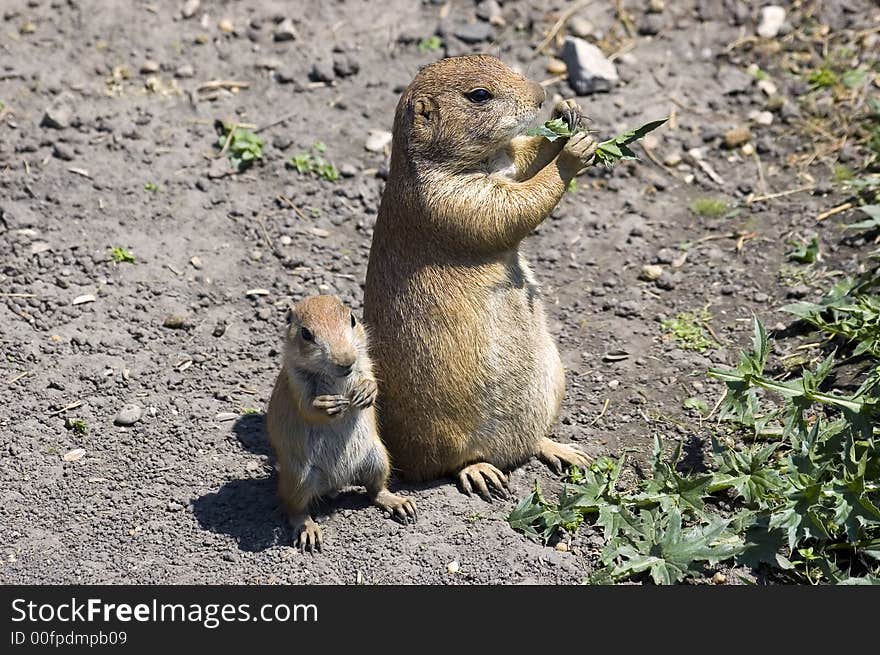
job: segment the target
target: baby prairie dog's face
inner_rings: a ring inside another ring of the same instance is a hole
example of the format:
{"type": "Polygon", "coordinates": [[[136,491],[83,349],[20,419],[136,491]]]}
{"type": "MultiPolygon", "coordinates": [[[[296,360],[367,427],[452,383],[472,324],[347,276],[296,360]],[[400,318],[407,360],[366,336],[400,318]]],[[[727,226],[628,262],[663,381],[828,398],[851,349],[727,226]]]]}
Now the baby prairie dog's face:
{"type": "Polygon", "coordinates": [[[536,118],[545,98],[544,87],[512,71],[498,59],[487,55],[472,55],[441,60],[424,68],[416,77],[401,100],[406,110],[403,116],[398,112],[396,131],[406,130],[406,125],[400,126],[399,121],[411,122],[412,133],[410,147],[422,158],[439,162],[477,162],[493,155],[507,146],[512,138],[523,133],[536,118]]]}
{"type": "Polygon", "coordinates": [[[293,305],[290,310],[286,344],[286,356],[288,363],[303,371],[332,378],[344,378],[351,374],[360,356],[366,356],[366,337],[363,327],[351,311],[336,296],[313,296],[293,305]]]}

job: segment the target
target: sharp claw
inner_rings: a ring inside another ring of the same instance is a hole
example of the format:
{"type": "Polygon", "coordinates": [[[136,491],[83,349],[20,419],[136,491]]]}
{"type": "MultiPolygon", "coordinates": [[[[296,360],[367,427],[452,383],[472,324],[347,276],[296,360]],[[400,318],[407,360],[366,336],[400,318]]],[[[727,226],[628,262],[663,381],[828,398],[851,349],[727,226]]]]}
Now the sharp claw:
{"type": "Polygon", "coordinates": [[[471,496],[473,492],[471,485],[466,475],[463,472],[459,474],[459,482],[463,492],[467,495],[471,496]]]}

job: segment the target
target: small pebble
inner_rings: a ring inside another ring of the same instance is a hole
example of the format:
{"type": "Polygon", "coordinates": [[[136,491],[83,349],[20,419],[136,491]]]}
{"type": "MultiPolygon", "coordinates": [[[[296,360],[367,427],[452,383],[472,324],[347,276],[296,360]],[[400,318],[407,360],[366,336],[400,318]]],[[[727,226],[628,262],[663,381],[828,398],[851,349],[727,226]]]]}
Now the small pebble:
{"type": "Polygon", "coordinates": [[[230,34],[234,32],[234,26],[231,20],[227,19],[221,19],[218,23],[218,28],[221,32],[225,33],[230,34]]]}
{"type": "Polygon", "coordinates": [[[726,576],[720,572],[716,572],[712,578],[712,582],[717,585],[725,584],[727,580],[726,576]]]}
{"type": "Polygon", "coordinates": [[[194,67],[188,64],[184,64],[176,69],[175,73],[175,77],[182,79],[190,78],[194,77],[195,73],[194,67]]]}
{"type": "Polygon", "coordinates": [[[594,31],[594,26],[590,21],[580,16],[573,16],[567,23],[569,33],[576,37],[583,38],[591,36],[594,31]]]}
{"type": "Polygon", "coordinates": [[[186,327],[186,320],[185,316],[172,314],[165,317],[163,321],[163,327],[171,329],[182,329],[186,327]]]}
{"type": "Polygon", "coordinates": [[[678,165],[682,162],[682,158],[680,154],[681,153],[673,152],[667,155],[664,159],[664,164],[671,167],[674,167],[678,165]]]}
{"type": "Polygon", "coordinates": [[[460,570],[460,565],[457,560],[453,560],[447,564],[447,572],[450,574],[457,574],[460,570]]]}
{"type": "Polygon", "coordinates": [[[641,279],[649,281],[657,280],[662,275],[664,270],[663,267],[655,264],[648,264],[643,266],[640,276],[641,279]]]}
{"type": "Polygon", "coordinates": [[[548,61],[546,68],[547,72],[554,75],[561,75],[567,73],[567,67],[565,63],[561,60],[554,57],[551,57],[548,61]]]}
{"type": "Polygon", "coordinates": [[[200,0],[187,0],[184,4],[181,11],[181,15],[185,18],[190,18],[194,16],[198,10],[200,6],[200,0]]]}
{"type": "Polygon", "coordinates": [[[86,454],[86,450],[82,448],[78,448],[70,451],[65,454],[62,459],[66,462],[74,462],[79,460],[86,454]]]}
{"type": "Polygon", "coordinates": [[[786,11],[783,7],[776,5],[767,5],[761,9],[760,22],[757,28],[757,34],[764,38],[773,38],[778,35],[785,22],[786,16],[786,11]]]}
{"type": "Polygon", "coordinates": [[[157,72],[161,69],[159,63],[153,60],[146,60],[141,64],[140,71],[143,74],[152,74],[157,72]]]}
{"type": "Polygon", "coordinates": [[[365,144],[365,149],[371,152],[383,152],[386,146],[391,143],[393,136],[391,132],[374,129],[369,131],[365,144]]]}
{"type": "Polygon", "coordinates": [[[724,135],[723,142],[724,148],[731,149],[737,148],[750,141],[752,137],[750,129],[746,126],[739,126],[728,131],[724,135]]]}
{"type": "Polygon", "coordinates": [[[131,403],[124,406],[122,408],[117,414],[114,419],[114,424],[121,426],[129,426],[135,424],[142,418],[143,410],[139,405],[131,403]]]}
{"type": "Polygon", "coordinates": [[[560,541],[560,542],[556,544],[555,549],[556,550],[560,552],[568,552],[570,549],[568,543],[563,541],[560,541]]]}

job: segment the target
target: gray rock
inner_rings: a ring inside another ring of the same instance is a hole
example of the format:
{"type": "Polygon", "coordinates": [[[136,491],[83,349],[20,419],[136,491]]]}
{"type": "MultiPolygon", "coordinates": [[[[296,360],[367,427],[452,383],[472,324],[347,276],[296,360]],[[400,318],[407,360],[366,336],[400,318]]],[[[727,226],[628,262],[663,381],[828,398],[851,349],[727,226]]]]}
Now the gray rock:
{"type": "Polygon", "coordinates": [[[744,71],[734,66],[726,65],[719,70],[717,79],[723,94],[729,95],[747,92],[750,89],[754,79],[744,71]]]}
{"type": "Polygon", "coordinates": [[[37,216],[29,209],[23,205],[8,203],[0,207],[0,225],[9,230],[27,228],[38,224],[37,216]]]}
{"type": "Polygon", "coordinates": [[[324,58],[313,63],[309,76],[312,81],[329,83],[335,79],[335,73],[332,61],[324,58]]]}
{"type": "Polygon", "coordinates": [[[61,96],[50,107],[46,109],[40,124],[43,127],[55,129],[64,129],[69,126],[74,114],[72,102],[68,96],[61,96]]]}
{"type": "Polygon", "coordinates": [[[476,11],[476,15],[481,19],[489,22],[493,24],[499,24],[502,20],[501,8],[496,0],[483,0],[477,4],[476,11]]]}
{"type": "Polygon", "coordinates": [[[391,132],[373,129],[369,131],[365,144],[365,149],[371,152],[383,152],[386,146],[391,143],[393,136],[391,132]]]}
{"type": "Polygon", "coordinates": [[[665,290],[670,290],[674,289],[676,285],[676,281],[674,275],[665,270],[655,282],[655,285],[659,288],[665,290]]]}
{"type": "Polygon", "coordinates": [[[350,163],[347,162],[340,165],[339,170],[341,176],[345,178],[350,178],[356,176],[358,172],[358,168],[350,163]]]}
{"type": "Polygon", "coordinates": [[[573,37],[566,37],[564,44],[561,58],[565,61],[569,74],[569,83],[574,91],[579,95],[585,95],[596,92],[610,91],[618,82],[619,78],[615,65],[605,57],[599,48],[579,38],[573,37]]]}
{"type": "Polygon", "coordinates": [[[274,70],[278,69],[282,67],[283,63],[280,58],[272,57],[266,57],[258,60],[256,64],[257,68],[268,70],[274,70]]]}
{"type": "Polygon", "coordinates": [[[783,7],[776,5],[768,5],[761,8],[760,22],[757,28],[757,34],[764,38],[773,38],[777,36],[782,28],[786,18],[786,11],[783,7]]]}
{"type": "Polygon", "coordinates": [[[644,16],[638,26],[638,33],[641,35],[658,35],[665,26],[665,17],[660,14],[649,14],[644,16]]]}
{"type": "Polygon", "coordinates": [[[358,60],[350,54],[340,54],[335,56],[333,62],[333,70],[338,77],[343,78],[357,74],[360,68],[358,60]]]}
{"type": "Polygon", "coordinates": [[[704,22],[708,21],[723,20],[725,17],[726,10],[722,0],[698,0],[697,9],[700,20],[704,22]]]}
{"type": "Polygon", "coordinates": [[[195,73],[194,67],[189,64],[184,64],[177,68],[174,73],[175,77],[182,79],[190,78],[194,77],[195,73]]]}
{"type": "Polygon", "coordinates": [[[277,42],[284,42],[296,40],[297,36],[295,28],[292,19],[286,18],[278,24],[273,32],[273,40],[277,42]]]}
{"type": "Polygon", "coordinates": [[[663,248],[657,252],[655,256],[654,261],[659,264],[672,264],[676,257],[676,255],[674,251],[668,248],[663,248]]]}
{"type": "Polygon", "coordinates": [[[135,424],[142,418],[143,410],[139,405],[131,403],[123,406],[114,418],[114,424],[122,426],[129,426],[135,424]]]}
{"type": "Polygon", "coordinates": [[[60,143],[54,143],[53,146],[53,156],[64,161],[72,161],[74,158],[74,154],[72,150],[65,145],[60,143]]]}
{"type": "Polygon", "coordinates": [[[456,27],[453,33],[460,40],[469,44],[473,44],[483,42],[492,38],[493,32],[491,25],[483,22],[476,22],[463,24],[456,27]]]}
{"type": "Polygon", "coordinates": [[[574,16],[568,20],[567,26],[569,33],[576,37],[585,38],[594,35],[594,25],[588,20],[580,16],[574,16]]]}
{"type": "Polygon", "coordinates": [[[186,19],[190,18],[194,16],[198,10],[200,6],[200,0],[187,0],[184,4],[181,10],[181,15],[186,19]]]}

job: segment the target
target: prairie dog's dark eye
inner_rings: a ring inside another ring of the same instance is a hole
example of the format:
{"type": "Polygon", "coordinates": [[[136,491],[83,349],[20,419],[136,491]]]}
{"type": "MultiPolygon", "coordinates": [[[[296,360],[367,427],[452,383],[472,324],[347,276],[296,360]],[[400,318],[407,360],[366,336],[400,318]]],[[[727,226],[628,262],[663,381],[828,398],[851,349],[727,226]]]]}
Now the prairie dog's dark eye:
{"type": "Polygon", "coordinates": [[[357,323],[356,316],[355,318],[354,314],[351,314],[350,320],[351,322],[351,326],[352,328],[356,327],[357,323]]]}
{"type": "Polygon", "coordinates": [[[314,336],[312,332],[305,327],[301,327],[301,335],[304,340],[309,341],[314,341],[314,336]]]}
{"type": "Polygon", "coordinates": [[[484,103],[493,98],[493,95],[487,90],[483,88],[477,88],[470,91],[465,94],[466,98],[473,103],[480,104],[484,103]]]}

